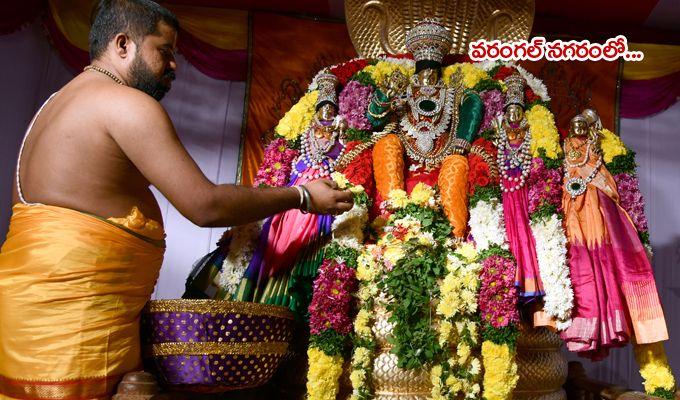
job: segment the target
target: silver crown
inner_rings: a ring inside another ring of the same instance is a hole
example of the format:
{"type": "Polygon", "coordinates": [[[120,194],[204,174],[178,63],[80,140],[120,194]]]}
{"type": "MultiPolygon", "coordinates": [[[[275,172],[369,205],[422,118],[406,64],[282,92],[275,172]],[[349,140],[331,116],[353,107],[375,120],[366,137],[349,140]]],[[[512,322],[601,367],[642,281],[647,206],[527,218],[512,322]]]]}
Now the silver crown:
{"type": "Polygon", "coordinates": [[[507,87],[507,91],[505,97],[504,108],[510,105],[515,104],[525,107],[524,98],[524,89],[526,84],[526,80],[517,72],[507,77],[504,81],[507,87]]]}
{"type": "Polygon", "coordinates": [[[593,109],[584,109],[581,114],[586,120],[589,126],[593,125],[598,129],[602,129],[601,119],[600,118],[597,112],[593,109]]]}
{"type": "Polygon", "coordinates": [[[339,83],[338,78],[333,74],[329,72],[324,72],[317,75],[316,80],[318,91],[318,97],[316,103],[316,108],[320,105],[325,102],[329,102],[333,104],[337,107],[338,103],[338,99],[336,90],[339,83]]]}
{"type": "Polygon", "coordinates": [[[427,18],[421,21],[406,33],[406,48],[414,57],[415,61],[429,60],[441,63],[445,55],[449,53],[452,47],[453,41],[451,33],[439,20],[427,18]]]}

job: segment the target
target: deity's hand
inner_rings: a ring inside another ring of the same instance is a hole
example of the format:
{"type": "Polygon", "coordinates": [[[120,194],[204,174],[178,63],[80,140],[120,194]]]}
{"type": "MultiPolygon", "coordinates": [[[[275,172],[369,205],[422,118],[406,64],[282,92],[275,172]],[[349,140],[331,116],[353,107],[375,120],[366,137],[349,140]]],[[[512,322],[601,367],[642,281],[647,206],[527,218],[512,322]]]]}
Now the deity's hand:
{"type": "Polygon", "coordinates": [[[311,203],[310,212],[316,214],[326,214],[337,215],[350,210],[353,205],[353,196],[351,192],[347,190],[339,190],[336,182],[329,180],[322,179],[313,181],[304,185],[311,195],[311,203]]]}
{"type": "Polygon", "coordinates": [[[457,138],[466,140],[468,143],[472,143],[476,138],[477,132],[484,117],[484,111],[483,102],[478,94],[471,90],[465,90],[463,101],[460,103],[459,122],[456,132],[456,136],[457,138]]]}

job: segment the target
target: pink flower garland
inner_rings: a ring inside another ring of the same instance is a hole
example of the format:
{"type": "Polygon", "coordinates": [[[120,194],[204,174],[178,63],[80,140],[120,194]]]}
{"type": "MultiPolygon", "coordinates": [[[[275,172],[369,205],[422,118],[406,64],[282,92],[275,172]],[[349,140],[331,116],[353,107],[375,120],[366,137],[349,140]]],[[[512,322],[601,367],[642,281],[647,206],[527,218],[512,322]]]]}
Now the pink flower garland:
{"type": "Polygon", "coordinates": [[[638,177],[634,175],[626,173],[622,173],[614,176],[617,186],[620,198],[620,206],[628,213],[639,232],[648,232],[648,222],[644,210],[644,199],[640,190],[638,177]]]}
{"type": "Polygon", "coordinates": [[[255,179],[253,183],[255,187],[262,185],[273,186],[285,186],[288,182],[292,168],[292,162],[298,156],[299,152],[295,150],[288,148],[288,144],[286,140],[282,138],[277,138],[270,143],[265,149],[264,153],[263,162],[258,171],[255,179]]]}
{"type": "Polygon", "coordinates": [[[371,129],[371,125],[366,116],[366,114],[373,90],[370,86],[365,86],[357,81],[349,81],[339,95],[339,114],[345,118],[350,128],[364,130],[371,129]]]}
{"type": "Polygon", "coordinates": [[[480,131],[484,131],[492,128],[492,122],[498,115],[502,114],[503,110],[503,100],[501,92],[496,89],[483,91],[480,96],[484,103],[484,117],[483,121],[481,125],[480,131]]]}
{"type": "Polygon", "coordinates": [[[552,205],[556,207],[558,212],[562,212],[562,175],[559,169],[550,169],[546,168],[542,159],[539,157],[532,159],[532,164],[529,176],[527,181],[529,208],[528,210],[530,215],[537,211],[542,206],[552,205]]]}
{"type": "Polygon", "coordinates": [[[517,289],[515,286],[515,263],[510,259],[497,255],[491,255],[482,261],[483,268],[481,276],[481,287],[479,295],[479,305],[483,321],[488,323],[495,328],[500,328],[519,322],[519,317],[517,307],[517,289]]]}
{"type": "Polygon", "coordinates": [[[312,335],[317,335],[328,329],[334,329],[338,334],[347,335],[352,331],[352,294],[357,288],[357,281],[355,275],[355,270],[344,263],[338,263],[334,260],[325,259],[320,267],[318,278],[314,281],[313,298],[309,308],[310,316],[310,331],[312,335]]]}

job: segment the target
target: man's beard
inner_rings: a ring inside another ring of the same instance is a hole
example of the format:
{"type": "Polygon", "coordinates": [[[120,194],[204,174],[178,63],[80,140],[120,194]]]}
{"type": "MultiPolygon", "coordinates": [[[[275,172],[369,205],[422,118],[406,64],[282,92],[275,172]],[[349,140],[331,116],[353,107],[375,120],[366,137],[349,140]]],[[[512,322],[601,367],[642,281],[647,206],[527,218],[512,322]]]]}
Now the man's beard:
{"type": "Polygon", "coordinates": [[[171,81],[175,79],[175,75],[173,71],[169,70],[160,78],[157,78],[143,59],[139,53],[138,53],[129,70],[130,82],[130,86],[142,91],[153,97],[156,100],[160,101],[170,89],[170,84],[165,84],[164,81],[171,81]]]}

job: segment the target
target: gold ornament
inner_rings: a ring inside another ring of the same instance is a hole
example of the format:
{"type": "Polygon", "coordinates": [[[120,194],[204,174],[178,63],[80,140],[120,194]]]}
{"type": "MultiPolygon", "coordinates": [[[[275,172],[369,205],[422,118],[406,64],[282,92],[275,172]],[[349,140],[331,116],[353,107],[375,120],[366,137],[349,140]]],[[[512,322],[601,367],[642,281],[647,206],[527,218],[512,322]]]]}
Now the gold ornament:
{"type": "Polygon", "coordinates": [[[535,0],[447,0],[443,1],[431,0],[418,1],[382,0],[345,0],[345,14],[351,39],[358,54],[362,57],[375,57],[382,54],[398,54],[406,52],[406,32],[426,18],[437,18],[451,31],[452,44],[450,54],[466,54],[470,42],[480,39],[510,41],[528,39],[533,23],[535,8],[535,0]]]}

